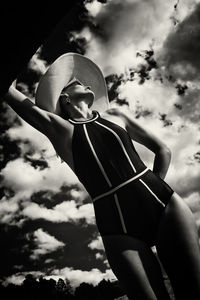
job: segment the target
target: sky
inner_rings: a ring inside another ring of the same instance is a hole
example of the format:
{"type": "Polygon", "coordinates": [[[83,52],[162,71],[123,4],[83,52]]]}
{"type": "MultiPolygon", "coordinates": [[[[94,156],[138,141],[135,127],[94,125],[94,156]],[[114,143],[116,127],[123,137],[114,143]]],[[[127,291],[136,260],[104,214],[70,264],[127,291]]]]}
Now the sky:
{"type": "MultiPolygon", "coordinates": [[[[148,0],[108,0],[105,4],[94,0],[84,4],[91,23],[86,22],[80,29],[70,32],[75,39],[84,40],[84,54],[95,61],[101,68],[106,78],[110,78],[108,89],[119,79],[115,91],[118,95],[109,104],[114,107],[120,105],[125,100],[140,124],[147,128],[163,140],[172,151],[172,160],[165,180],[183,199],[190,206],[200,232],[200,98],[200,62],[199,58],[200,42],[199,38],[200,30],[199,14],[200,10],[200,0],[182,0],[176,1],[148,0]]],[[[66,164],[60,161],[48,139],[21,119],[17,119],[15,114],[8,106],[4,116],[9,124],[6,133],[10,141],[17,144],[19,154],[9,159],[1,171],[1,185],[5,192],[0,201],[1,240],[5,246],[1,253],[2,262],[6,261],[6,266],[2,268],[0,280],[5,284],[11,282],[20,285],[27,273],[48,278],[68,278],[74,288],[84,281],[95,285],[104,278],[112,280],[116,279],[109,266],[95,221],[91,199],[75,175],[66,164]]],[[[49,64],[40,57],[40,49],[29,62],[28,68],[43,75],[49,64]]],[[[141,145],[134,143],[138,153],[148,166],[152,169],[153,154],[141,145]]],[[[26,84],[21,84],[21,89],[34,99],[26,84]]]]}

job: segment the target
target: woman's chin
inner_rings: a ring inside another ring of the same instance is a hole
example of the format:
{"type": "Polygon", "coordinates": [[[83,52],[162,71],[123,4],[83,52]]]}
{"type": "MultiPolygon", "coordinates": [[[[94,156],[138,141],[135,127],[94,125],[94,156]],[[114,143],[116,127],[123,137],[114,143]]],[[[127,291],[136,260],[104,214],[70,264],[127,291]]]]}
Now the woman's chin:
{"type": "Polygon", "coordinates": [[[95,97],[94,93],[88,93],[87,98],[88,102],[88,106],[91,107],[93,105],[95,97]]]}
{"type": "Polygon", "coordinates": [[[88,105],[89,108],[91,108],[94,102],[95,101],[91,101],[88,105]]]}

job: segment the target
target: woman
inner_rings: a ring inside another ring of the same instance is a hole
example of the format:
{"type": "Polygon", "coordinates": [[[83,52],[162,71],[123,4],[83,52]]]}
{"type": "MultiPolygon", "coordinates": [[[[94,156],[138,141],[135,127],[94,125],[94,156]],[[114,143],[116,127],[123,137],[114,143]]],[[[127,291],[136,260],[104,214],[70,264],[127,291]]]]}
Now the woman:
{"type": "Polygon", "coordinates": [[[121,283],[130,299],[156,299],[165,300],[170,299],[162,279],[162,273],[157,259],[151,249],[152,245],[156,246],[158,257],[168,275],[177,299],[200,299],[200,254],[197,230],[193,216],[189,208],[183,201],[163,180],[167,172],[170,162],[170,152],[166,145],[155,136],[136,122],[129,110],[109,109],[106,86],[101,70],[89,59],[81,55],[73,53],[69,53],[61,56],[52,64],[41,79],[37,89],[35,105],[21,93],[11,86],[5,98],[7,102],[22,118],[49,138],[57,153],[71,168],[83,184],[93,200],[97,225],[102,238],[109,263],[114,273],[121,283]],[[155,153],[153,172],[147,168],[138,155],[133,145],[132,140],[139,142],[155,153]]]}

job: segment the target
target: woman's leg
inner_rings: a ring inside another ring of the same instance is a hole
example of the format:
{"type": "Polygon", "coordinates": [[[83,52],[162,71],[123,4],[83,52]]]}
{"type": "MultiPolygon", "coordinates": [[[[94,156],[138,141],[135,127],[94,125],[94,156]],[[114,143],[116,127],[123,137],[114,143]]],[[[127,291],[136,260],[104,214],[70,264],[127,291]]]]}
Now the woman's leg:
{"type": "Polygon", "coordinates": [[[164,268],[168,275],[172,285],[176,299],[181,300],[187,299],[196,300],[200,300],[200,252],[197,229],[193,215],[190,209],[178,195],[174,193],[163,214],[159,227],[156,244],[158,256],[164,268]]]}
{"type": "Polygon", "coordinates": [[[144,242],[129,236],[121,235],[114,235],[112,236],[106,236],[102,237],[107,257],[109,263],[111,268],[121,284],[125,291],[129,299],[140,300],[170,300],[169,296],[165,287],[161,270],[157,259],[149,246],[144,242]]]}

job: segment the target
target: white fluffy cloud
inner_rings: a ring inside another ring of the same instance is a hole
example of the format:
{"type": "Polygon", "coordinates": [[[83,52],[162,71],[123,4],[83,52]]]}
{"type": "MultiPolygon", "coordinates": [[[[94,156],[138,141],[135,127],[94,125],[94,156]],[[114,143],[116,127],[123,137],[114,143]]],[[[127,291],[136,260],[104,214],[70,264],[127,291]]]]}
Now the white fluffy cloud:
{"type": "Polygon", "coordinates": [[[39,228],[31,234],[28,234],[30,240],[30,237],[33,241],[35,246],[35,248],[30,256],[31,259],[36,260],[40,258],[40,256],[53,252],[65,246],[65,245],[63,242],[59,241],[53,236],[44,231],[42,230],[44,229],[39,228]]]}
{"type": "Polygon", "coordinates": [[[200,45],[198,35],[199,37],[199,30],[200,26],[199,22],[200,2],[198,1],[194,1],[186,4],[186,0],[179,4],[179,10],[180,14],[185,15],[185,17],[182,16],[181,20],[175,28],[169,34],[164,43],[163,47],[161,51],[158,55],[159,64],[167,68],[171,75],[184,80],[194,80],[199,79],[199,60],[198,58],[200,45]],[[182,13],[185,12],[185,14],[182,13]]]}
{"type": "Polygon", "coordinates": [[[51,209],[46,208],[42,205],[38,205],[37,203],[28,203],[23,210],[22,214],[26,217],[33,220],[38,219],[42,219],[57,223],[64,222],[77,222],[81,219],[85,219],[86,223],[89,224],[94,224],[94,213],[93,204],[88,203],[78,207],[77,206],[76,201],[73,200],[69,201],[63,201],[62,203],[55,206],[51,209]]]}
{"type": "Polygon", "coordinates": [[[98,252],[98,253],[95,254],[96,259],[103,260],[104,259],[104,255],[98,252]]]}
{"type": "Polygon", "coordinates": [[[96,239],[91,241],[88,245],[89,248],[93,250],[95,249],[100,250],[104,250],[104,248],[101,236],[98,236],[96,239]]]}
{"type": "Polygon", "coordinates": [[[15,217],[21,215],[20,207],[21,203],[25,201],[28,206],[31,195],[42,190],[48,190],[55,193],[60,191],[61,186],[65,185],[70,186],[75,185],[81,188],[75,189],[73,188],[70,195],[72,199],[74,199],[80,203],[88,196],[86,192],[75,175],[66,163],[61,163],[60,159],[56,157],[55,151],[47,138],[25,122],[22,122],[22,126],[11,128],[8,132],[9,137],[13,140],[19,139],[22,141],[28,140],[31,145],[31,149],[35,151],[34,157],[37,159],[37,153],[41,153],[42,150],[49,167],[42,170],[35,168],[23,159],[19,158],[8,162],[6,166],[2,171],[2,185],[13,190],[14,194],[8,200],[6,196],[1,200],[0,209],[1,223],[7,223],[20,225],[24,221],[21,219],[15,222],[15,217]]]}
{"type": "Polygon", "coordinates": [[[100,281],[104,279],[107,280],[116,280],[116,278],[112,271],[109,269],[104,272],[104,273],[100,271],[101,270],[95,268],[89,271],[77,270],[70,268],[67,267],[59,270],[58,269],[53,271],[50,276],[46,277],[48,278],[52,278],[56,280],[60,278],[65,279],[65,278],[69,279],[69,280],[71,284],[74,288],[78,286],[83,282],[89,283],[95,285],[97,285],[100,281]]]}
{"type": "MultiPolygon", "coordinates": [[[[136,52],[149,48],[150,44],[153,44],[159,48],[173,24],[170,18],[173,12],[175,1],[169,4],[165,1],[159,1],[151,0],[152,1],[127,0],[121,1],[119,0],[109,1],[108,4],[100,6],[95,3],[87,6],[88,10],[91,11],[91,15],[95,16],[95,21],[100,27],[103,34],[99,36],[95,34],[86,34],[89,43],[86,54],[102,66],[106,75],[111,72],[123,72],[128,67],[135,66],[141,61],[136,59],[136,52]]],[[[83,36],[87,31],[83,31],[83,36]]]]}
{"type": "Polygon", "coordinates": [[[85,5],[87,9],[90,13],[90,15],[92,15],[94,17],[99,13],[101,9],[103,4],[99,2],[96,0],[94,0],[94,1],[86,3],[86,5],[85,5]]]}
{"type": "Polygon", "coordinates": [[[8,162],[7,166],[2,170],[3,180],[3,184],[8,187],[12,187],[15,193],[15,199],[18,198],[30,197],[31,194],[38,191],[43,190],[59,191],[60,187],[64,184],[71,185],[79,182],[74,174],[67,166],[65,163],[61,164],[57,159],[53,159],[48,161],[49,167],[42,170],[36,169],[26,162],[21,158],[15,160],[8,162]]]}
{"type": "MultiPolygon", "coordinates": [[[[77,178],[71,170],[65,163],[61,164],[56,158],[48,161],[49,167],[42,170],[35,169],[21,158],[8,162],[6,166],[2,171],[3,178],[2,183],[5,187],[13,189],[14,194],[8,200],[6,196],[2,198],[0,205],[0,223],[7,223],[19,225],[23,223],[23,219],[22,218],[30,216],[30,218],[37,218],[37,212],[39,217],[48,218],[47,215],[51,214],[49,210],[30,202],[30,198],[32,194],[41,191],[51,191],[54,193],[59,192],[62,185],[66,185],[70,186],[75,184],[80,188],[76,190],[73,188],[70,197],[81,204],[86,197],[88,196],[86,192],[80,184],[77,178]],[[22,207],[25,207],[24,212],[20,212],[22,207]],[[34,213],[28,213],[32,208],[34,213]],[[17,221],[15,219],[20,216],[17,221]]],[[[55,216],[57,208],[49,219],[54,220],[58,218],[55,216]]],[[[84,214],[85,207],[78,210],[80,219],[81,213],[84,214]]],[[[65,220],[69,218],[65,216],[60,213],[61,220],[65,220]]],[[[88,218],[90,218],[90,214],[88,218]]]]}
{"type": "Polygon", "coordinates": [[[81,284],[83,282],[89,283],[94,285],[94,286],[98,284],[101,280],[105,279],[106,280],[117,280],[115,276],[111,270],[107,269],[104,273],[100,271],[101,270],[95,268],[90,270],[91,271],[87,271],[76,269],[65,267],[67,268],[53,270],[49,276],[45,276],[45,274],[41,272],[36,272],[32,271],[28,272],[19,272],[8,277],[4,280],[3,284],[6,285],[10,283],[12,283],[16,285],[18,285],[22,284],[24,279],[27,274],[31,274],[37,278],[40,276],[44,277],[46,279],[51,279],[51,278],[57,281],[60,278],[64,279],[62,280],[68,279],[73,288],[75,288],[81,284]]]}
{"type": "Polygon", "coordinates": [[[174,109],[173,105],[178,101],[178,96],[176,95],[174,87],[168,84],[165,85],[159,81],[152,79],[145,82],[144,84],[140,85],[137,80],[130,82],[130,81],[123,85],[121,85],[118,89],[119,94],[119,98],[125,98],[129,103],[131,108],[135,108],[136,104],[140,104],[144,108],[157,115],[157,119],[159,113],[166,114],[171,113],[174,109]]]}
{"type": "Polygon", "coordinates": [[[5,286],[9,284],[20,285],[22,284],[26,276],[27,275],[31,274],[35,277],[37,278],[44,275],[44,273],[40,271],[31,271],[29,272],[19,272],[7,277],[7,278],[4,279],[4,281],[2,281],[3,285],[5,285],[5,286]]]}
{"type": "Polygon", "coordinates": [[[11,140],[15,140],[19,139],[22,141],[28,140],[31,145],[31,150],[41,153],[42,151],[44,154],[44,159],[48,161],[49,168],[42,170],[35,169],[27,163],[21,158],[11,161],[7,164],[6,168],[2,170],[2,174],[4,177],[4,185],[11,185],[16,192],[26,191],[27,196],[37,191],[42,189],[59,190],[64,183],[69,185],[73,184],[78,183],[78,179],[66,163],[61,163],[60,159],[56,157],[55,151],[52,145],[48,139],[42,134],[27,123],[22,120],[22,126],[10,128],[7,132],[11,140]]]}

